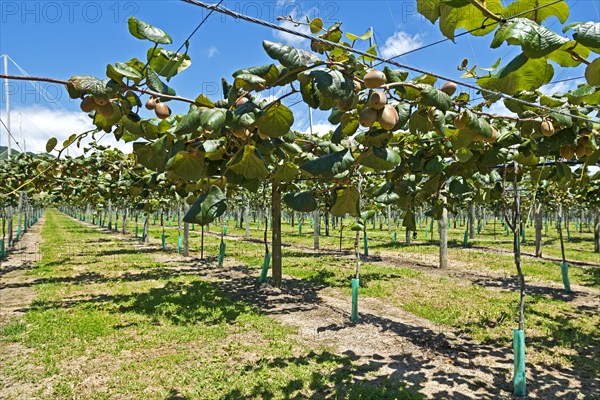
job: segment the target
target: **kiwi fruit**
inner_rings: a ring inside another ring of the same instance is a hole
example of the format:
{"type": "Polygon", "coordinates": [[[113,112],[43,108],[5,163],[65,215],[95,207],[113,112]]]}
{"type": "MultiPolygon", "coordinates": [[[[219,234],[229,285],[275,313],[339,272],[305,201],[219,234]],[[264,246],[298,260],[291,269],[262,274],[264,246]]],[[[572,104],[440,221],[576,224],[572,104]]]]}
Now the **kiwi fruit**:
{"type": "Polygon", "coordinates": [[[383,108],[387,103],[387,98],[385,92],[379,91],[374,91],[371,95],[369,99],[370,108],[374,109],[375,110],[379,110],[383,108]]]}
{"type": "Polygon", "coordinates": [[[492,126],[491,129],[491,136],[487,138],[484,137],[484,140],[489,143],[495,143],[498,137],[498,132],[496,128],[492,126]]]}
{"type": "Polygon", "coordinates": [[[94,95],[93,98],[94,102],[99,106],[104,106],[109,103],[109,99],[108,96],[104,95],[94,95]]]}
{"type": "Polygon", "coordinates": [[[269,136],[259,131],[257,131],[258,135],[261,140],[269,140],[270,138],[269,136]]]}
{"type": "Polygon", "coordinates": [[[395,108],[391,105],[386,105],[379,111],[377,120],[383,129],[388,130],[392,130],[397,123],[398,123],[399,117],[398,113],[395,108]]]}
{"type": "Polygon", "coordinates": [[[568,145],[565,145],[560,148],[560,153],[561,157],[567,160],[571,160],[575,154],[575,152],[572,146],[568,145]]]}
{"type": "Polygon", "coordinates": [[[241,97],[236,101],[235,106],[237,108],[241,106],[250,100],[246,97],[241,97]]]}
{"type": "Polygon", "coordinates": [[[232,130],[232,134],[236,137],[242,139],[247,139],[245,138],[249,137],[250,133],[248,129],[243,128],[241,129],[236,129],[232,130]]]}
{"type": "Polygon", "coordinates": [[[375,110],[369,107],[366,107],[360,112],[359,117],[359,122],[361,126],[365,127],[370,128],[377,119],[378,115],[378,114],[377,110],[375,110]]]}
{"type": "Polygon", "coordinates": [[[546,120],[541,123],[540,127],[541,131],[544,136],[548,137],[552,136],[555,132],[554,127],[551,121],[546,120]]]}
{"type": "Polygon", "coordinates": [[[96,109],[103,117],[107,118],[111,118],[114,116],[114,112],[113,103],[109,102],[102,105],[97,105],[96,109]]]}
{"type": "Polygon", "coordinates": [[[368,88],[373,89],[378,88],[385,84],[387,80],[385,74],[381,71],[375,70],[371,70],[365,75],[363,79],[364,85],[368,88]]]}
{"type": "Polygon", "coordinates": [[[581,157],[585,156],[586,151],[586,147],[584,143],[580,142],[579,142],[576,147],[575,152],[575,156],[576,154],[577,158],[581,158],[581,157]]]}
{"type": "Polygon", "coordinates": [[[360,82],[358,81],[354,81],[354,91],[357,93],[361,91],[362,90],[362,86],[360,82]]]}
{"type": "Polygon", "coordinates": [[[81,102],[80,107],[82,111],[88,113],[94,110],[96,106],[96,102],[94,100],[92,96],[89,96],[84,98],[81,102]]]}
{"type": "Polygon", "coordinates": [[[439,90],[445,93],[449,96],[453,96],[457,89],[457,88],[456,84],[452,82],[446,82],[439,90]]]}
{"type": "Polygon", "coordinates": [[[156,108],[157,100],[156,98],[152,97],[151,97],[146,101],[145,105],[146,109],[150,110],[154,110],[156,108]]]}
{"type": "Polygon", "coordinates": [[[466,128],[466,127],[468,123],[468,119],[466,115],[462,113],[459,113],[456,117],[454,121],[455,128],[460,130],[466,128]]]}
{"type": "Polygon", "coordinates": [[[167,104],[161,102],[157,102],[155,108],[155,113],[158,118],[163,119],[168,118],[171,114],[171,110],[167,104]]]}
{"type": "Polygon", "coordinates": [[[593,146],[591,145],[587,145],[589,146],[585,146],[585,148],[584,152],[586,156],[591,156],[594,152],[595,150],[593,146]]]}

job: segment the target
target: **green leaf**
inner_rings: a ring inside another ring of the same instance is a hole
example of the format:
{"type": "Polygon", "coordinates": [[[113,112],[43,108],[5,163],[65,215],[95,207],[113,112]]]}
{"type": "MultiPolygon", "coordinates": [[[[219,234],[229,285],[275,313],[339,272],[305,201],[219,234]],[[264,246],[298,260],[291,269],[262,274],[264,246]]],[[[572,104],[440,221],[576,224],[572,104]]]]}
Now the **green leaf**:
{"type": "Polygon", "coordinates": [[[214,102],[208,98],[208,97],[203,94],[201,94],[195,99],[195,103],[199,106],[210,108],[214,108],[215,106],[214,102]]]}
{"type": "Polygon", "coordinates": [[[586,79],[589,85],[596,86],[600,85],[600,58],[597,58],[593,61],[586,67],[585,74],[586,79]]]}
{"type": "Polygon", "coordinates": [[[198,181],[204,174],[204,167],[205,161],[203,156],[199,151],[195,150],[196,151],[181,151],[169,159],[166,165],[166,170],[171,172],[183,179],[189,181],[198,181]]]}
{"type": "Polygon", "coordinates": [[[529,19],[521,18],[515,18],[502,25],[496,32],[493,40],[490,46],[497,49],[505,40],[509,45],[521,45],[524,54],[529,58],[538,58],[546,56],[569,41],[569,40],[546,28],[529,19]]]}
{"type": "Polygon", "coordinates": [[[440,8],[441,0],[417,0],[417,11],[429,20],[433,25],[440,16],[440,8]]]}
{"type": "Polygon", "coordinates": [[[424,86],[421,91],[421,95],[422,99],[421,103],[428,106],[433,106],[442,112],[446,112],[450,108],[451,102],[451,98],[445,93],[430,86],[424,86]]]}
{"type": "Polygon", "coordinates": [[[343,117],[339,126],[335,129],[334,133],[331,138],[331,142],[338,144],[345,138],[354,134],[358,130],[359,124],[358,120],[355,117],[347,118],[343,117]]]}
{"type": "Polygon", "coordinates": [[[205,109],[201,111],[200,118],[200,123],[202,127],[206,130],[210,131],[214,131],[219,129],[225,124],[227,112],[225,109],[217,108],[212,109],[205,109]]]}
{"type": "Polygon", "coordinates": [[[393,169],[397,167],[401,162],[401,158],[399,154],[393,150],[386,148],[372,147],[364,156],[360,158],[360,164],[367,167],[371,168],[377,171],[384,171],[393,169]]]}
{"type": "MultiPolygon", "coordinates": [[[[149,66],[146,73],[147,77],[147,84],[149,88],[156,92],[172,96],[176,96],[176,91],[161,81],[157,73],[149,66]]],[[[161,99],[161,101],[167,101],[170,99],[161,99]]]]}
{"type": "Polygon", "coordinates": [[[313,191],[303,191],[305,192],[295,193],[292,192],[284,194],[283,199],[286,205],[296,211],[303,212],[309,212],[313,211],[317,209],[318,205],[315,199],[313,191]]]}
{"type": "MultiPolygon", "coordinates": [[[[524,90],[533,91],[537,89],[551,80],[554,73],[554,68],[543,59],[530,59],[522,53],[516,57],[496,74],[489,77],[482,77],[477,80],[478,85],[489,90],[497,91],[511,95],[514,95],[524,90]]],[[[489,95],[483,94],[487,97],[489,95]]]]}
{"type": "Polygon", "coordinates": [[[286,162],[278,167],[274,175],[274,180],[278,182],[293,182],[296,178],[300,172],[298,167],[294,164],[290,162],[286,162]]]}
{"type": "Polygon", "coordinates": [[[560,22],[563,23],[567,20],[570,12],[569,7],[565,1],[556,2],[556,0],[518,0],[508,5],[503,11],[503,15],[507,20],[516,15],[518,15],[522,18],[526,18],[534,21],[540,23],[546,19],[553,16],[557,17],[560,22]],[[528,10],[532,10],[533,11],[523,14],[521,13],[528,10]]]}
{"type": "Polygon", "coordinates": [[[46,146],[46,152],[49,153],[54,150],[54,149],[58,143],[58,140],[54,137],[52,137],[47,141],[46,146]]]}
{"type": "Polygon", "coordinates": [[[183,219],[184,222],[197,224],[204,226],[212,222],[223,214],[227,210],[226,197],[219,187],[212,185],[207,192],[201,195],[190,208],[183,219]]]}
{"type": "Polygon", "coordinates": [[[334,99],[346,99],[349,97],[354,95],[354,85],[351,79],[340,71],[336,70],[313,70],[308,75],[315,83],[317,89],[320,93],[320,97],[328,97],[334,99]]]}
{"type": "Polygon", "coordinates": [[[165,32],[159,28],[155,27],[137,19],[131,16],[128,21],[129,33],[130,31],[131,35],[139,39],[145,39],[153,42],[159,44],[171,44],[172,40],[170,36],[165,32]]]}
{"type": "Polygon", "coordinates": [[[430,160],[425,164],[424,171],[429,173],[436,174],[440,173],[444,168],[445,167],[445,163],[443,159],[439,156],[436,156],[430,160]]]}
{"type": "Polygon", "coordinates": [[[98,78],[91,76],[74,76],[69,79],[69,81],[72,86],[71,89],[80,94],[75,97],[80,97],[82,93],[91,94],[97,96],[107,96],[111,97],[118,92],[118,83],[112,79],[100,80],[98,78]]]}
{"type": "Polygon", "coordinates": [[[411,210],[407,210],[405,215],[403,219],[402,225],[406,227],[411,231],[413,231],[413,232],[417,230],[415,217],[413,211],[411,210]]]}
{"type": "Polygon", "coordinates": [[[593,22],[589,22],[581,23],[575,23],[569,24],[563,28],[563,33],[572,28],[576,32],[573,36],[575,40],[585,46],[589,47],[593,49],[597,52],[600,50],[600,22],[593,22]]]}
{"type": "Polygon", "coordinates": [[[317,56],[305,50],[296,48],[285,44],[272,42],[264,40],[263,43],[263,47],[270,57],[277,60],[284,66],[291,69],[295,69],[308,66],[321,60],[317,56]]]}
{"type": "Polygon", "coordinates": [[[387,83],[392,83],[401,82],[405,81],[408,76],[408,71],[403,70],[399,69],[393,70],[390,68],[386,66],[383,71],[386,77],[387,83]]]}
{"type": "Polygon", "coordinates": [[[188,134],[195,133],[201,125],[201,118],[200,120],[201,113],[201,109],[197,107],[192,106],[188,114],[184,115],[178,124],[177,124],[173,133],[176,135],[184,135],[188,134]]]}
{"type": "Polygon", "coordinates": [[[337,152],[329,154],[307,162],[300,166],[300,168],[314,176],[317,176],[327,178],[331,178],[347,170],[353,163],[354,159],[350,150],[342,150],[337,152]]]}
{"type": "Polygon", "coordinates": [[[237,156],[230,161],[229,165],[229,169],[249,180],[264,180],[269,176],[269,172],[263,159],[253,145],[245,145],[243,152],[239,152],[237,156]]]}
{"type": "Polygon", "coordinates": [[[462,163],[466,163],[467,162],[472,158],[473,154],[468,148],[464,147],[457,149],[456,153],[455,151],[455,156],[458,161],[462,163]]]}
{"type": "Polygon", "coordinates": [[[248,73],[244,73],[239,75],[235,77],[234,84],[234,88],[237,90],[242,89],[245,91],[261,90],[265,87],[266,81],[262,77],[248,73]]]}
{"type": "Polygon", "coordinates": [[[189,55],[175,52],[170,50],[166,50],[161,48],[152,48],[148,50],[147,57],[149,61],[149,66],[161,76],[166,77],[167,80],[188,68],[192,64],[189,55]]]}
{"type": "Polygon", "coordinates": [[[136,84],[140,82],[143,76],[138,70],[124,63],[117,62],[114,66],[109,64],[106,71],[107,76],[117,82],[123,82],[123,77],[131,80],[136,84]]]}
{"type": "Polygon", "coordinates": [[[429,119],[427,114],[427,110],[423,108],[412,114],[409,120],[409,129],[411,133],[416,135],[426,133],[435,129],[433,127],[429,119]]]}
{"type": "Polygon", "coordinates": [[[335,202],[330,211],[333,216],[343,217],[347,214],[354,216],[358,216],[360,211],[359,210],[359,205],[360,195],[358,191],[355,187],[348,187],[343,189],[339,189],[335,191],[335,202]]]}
{"type": "MultiPolygon", "coordinates": [[[[495,29],[497,24],[489,19],[477,8],[471,4],[463,7],[455,8],[443,2],[439,7],[440,23],[440,31],[448,38],[454,41],[455,30],[461,28],[468,30],[475,36],[482,36],[487,34],[495,29]],[[485,28],[480,28],[485,25],[485,28]]],[[[484,5],[488,10],[498,15],[502,14],[503,6],[500,0],[487,0],[484,5]]]]}
{"type": "Polygon", "coordinates": [[[320,33],[323,27],[323,21],[322,19],[317,17],[310,22],[310,30],[312,34],[316,34],[320,33]]]}
{"type": "Polygon", "coordinates": [[[586,59],[589,55],[591,51],[589,48],[579,44],[575,40],[569,41],[556,50],[551,53],[546,57],[547,59],[555,62],[561,66],[566,67],[575,67],[581,64],[582,61],[573,58],[569,50],[573,50],[583,58],[586,59]]]}
{"type": "Polygon", "coordinates": [[[257,118],[257,126],[260,132],[270,137],[280,137],[288,133],[294,121],[294,117],[291,110],[279,101],[278,101],[268,106],[264,112],[257,118]]]}

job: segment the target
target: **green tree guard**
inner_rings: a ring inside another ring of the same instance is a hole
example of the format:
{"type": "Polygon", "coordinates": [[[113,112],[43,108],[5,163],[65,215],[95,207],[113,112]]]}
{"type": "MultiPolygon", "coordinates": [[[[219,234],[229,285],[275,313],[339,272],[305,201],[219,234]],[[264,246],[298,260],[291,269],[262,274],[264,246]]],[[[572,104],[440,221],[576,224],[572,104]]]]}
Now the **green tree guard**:
{"type": "Polygon", "coordinates": [[[299,232],[300,236],[302,233],[302,223],[301,221],[298,225],[299,232]]]}
{"type": "Polygon", "coordinates": [[[431,236],[430,239],[433,239],[434,219],[433,217],[431,220],[430,227],[429,231],[431,236]]]}
{"type": "Polygon", "coordinates": [[[16,236],[16,241],[19,241],[21,236],[21,228],[22,227],[18,226],[16,236]]]}
{"type": "Polygon", "coordinates": [[[0,259],[4,259],[5,257],[5,244],[4,239],[0,239],[0,259]]]}
{"type": "Polygon", "coordinates": [[[353,278],[351,283],[352,285],[352,303],[351,318],[352,322],[354,322],[358,321],[358,296],[359,282],[359,278],[353,278]]]}
{"type": "Polygon", "coordinates": [[[364,231],[363,241],[364,247],[364,256],[368,257],[369,255],[369,249],[368,240],[368,236],[366,231],[364,231]]]}
{"type": "Polygon", "coordinates": [[[162,245],[162,249],[165,250],[166,250],[166,238],[164,232],[161,236],[162,245]]]}
{"type": "Polygon", "coordinates": [[[396,243],[397,241],[397,234],[395,231],[393,234],[393,242],[396,243]]]}
{"type": "Polygon", "coordinates": [[[514,365],[514,377],[513,381],[514,389],[514,395],[517,397],[526,397],[526,385],[525,362],[525,350],[524,331],[516,328],[513,332],[514,365]]]}
{"type": "Polygon", "coordinates": [[[138,238],[138,226],[135,226],[135,238],[138,238]]]}
{"type": "Polygon", "coordinates": [[[179,235],[178,238],[178,254],[181,254],[182,248],[182,239],[183,239],[181,235],[179,235]]]}
{"type": "Polygon", "coordinates": [[[192,224],[191,229],[193,232],[195,230],[195,226],[196,225],[192,224]]]}
{"type": "Polygon", "coordinates": [[[310,226],[311,230],[313,227],[313,221],[314,220],[310,219],[310,226]]]}
{"type": "Polygon", "coordinates": [[[223,241],[221,241],[219,248],[219,253],[218,266],[220,269],[223,265],[223,263],[225,255],[226,247],[226,243],[223,241]]]}
{"type": "Polygon", "coordinates": [[[467,228],[464,233],[463,242],[463,247],[467,247],[468,245],[469,232],[467,228]]]}
{"type": "Polygon", "coordinates": [[[570,287],[570,283],[568,273],[568,266],[569,266],[568,262],[564,261],[565,262],[561,262],[561,271],[563,283],[565,291],[570,293],[572,291],[570,287]]]}
{"type": "Polygon", "coordinates": [[[549,222],[545,221],[545,233],[547,236],[548,232],[548,223],[549,222]]]}
{"type": "Polygon", "coordinates": [[[521,243],[524,244],[525,242],[525,229],[522,229],[521,232],[521,243]]]}
{"type": "Polygon", "coordinates": [[[268,271],[271,257],[271,253],[265,253],[264,261],[262,267],[261,274],[259,279],[259,283],[265,283],[266,281],[268,271]]]}
{"type": "Polygon", "coordinates": [[[227,236],[227,226],[223,226],[223,235],[226,236],[227,236]]]}

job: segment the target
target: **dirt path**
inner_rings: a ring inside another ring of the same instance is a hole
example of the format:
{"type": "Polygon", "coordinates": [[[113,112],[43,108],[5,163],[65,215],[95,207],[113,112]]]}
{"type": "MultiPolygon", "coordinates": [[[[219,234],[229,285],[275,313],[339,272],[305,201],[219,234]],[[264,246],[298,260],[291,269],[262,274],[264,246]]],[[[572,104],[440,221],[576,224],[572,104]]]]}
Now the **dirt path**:
{"type": "MultiPolygon", "coordinates": [[[[285,289],[279,289],[258,283],[255,270],[246,268],[232,258],[226,258],[223,269],[216,268],[216,261],[210,258],[204,261],[161,252],[151,254],[154,260],[168,267],[186,271],[193,270],[236,299],[255,305],[268,315],[288,325],[297,327],[299,336],[311,349],[328,348],[334,353],[349,356],[353,363],[342,367],[352,369],[356,380],[371,381],[385,379],[402,382],[430,398],[475,399],[512,399],[512,350],[511,345],[499,348],[475,342],[446,327],[439,326],[377,299],[361,297],[359,302],[360,322],[350,323],[351,298],[340,290],[285,276],[285,289]]],[[[528,364],[528,389],[530,398],[549,399],[593,399],[600,389],[596,381],[579,377],[566,370],[528,364]]],[[[141,251],[156,247],[129,242],[141,251]]],[[[379,262],[390,263],[391,258],[383,256],[379,262]]],[[[130,240],[129,236],[114,234],[130,240]]]]}
{"type": "Polygon", "coordinates": [[[21,310],[32,302],[36,295],[31,285],[27,285],[28,282],[32,282],[34,278],[27,276],[27,272],[34,267],[35,262],[40,261],[41,229],[46,219],[42,216],[23,236],[13,249],[9,252],[6,260],[0,262],[0,326],[8,320],[23,313],[21,310]]]}

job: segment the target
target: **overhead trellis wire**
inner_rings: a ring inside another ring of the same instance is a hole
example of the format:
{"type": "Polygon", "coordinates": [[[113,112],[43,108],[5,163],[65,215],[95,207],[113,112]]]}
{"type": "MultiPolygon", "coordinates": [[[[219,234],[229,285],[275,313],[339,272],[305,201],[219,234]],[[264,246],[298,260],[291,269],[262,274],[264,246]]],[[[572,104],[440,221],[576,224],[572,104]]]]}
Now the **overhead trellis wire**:
{"type": "Polygon", "coordinates": [[[287,33],[296,36],[315,41],[346,50],[362,56],[370,58],[393,65],[397,67],[432,76],[436,78],[455,83],[486,94],[509,100],[550,113],[558,114],[585,121],[590,122],[600,123],[600,120],[596,120],[575,115],[559,110],[554,109],[520,99],[504,93],[498,92],[467,83],[435,73],[424,70],[420,68],[400,63],[396,61],[386,59],[339,43],[334,42],[291,29],[263,20],[233,11],[227,8],[210,4],[196,0],[180,0],[186,3],[228,15],[234,18],[243,20],[287,33]]]}

